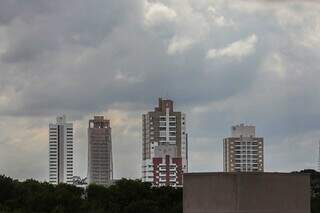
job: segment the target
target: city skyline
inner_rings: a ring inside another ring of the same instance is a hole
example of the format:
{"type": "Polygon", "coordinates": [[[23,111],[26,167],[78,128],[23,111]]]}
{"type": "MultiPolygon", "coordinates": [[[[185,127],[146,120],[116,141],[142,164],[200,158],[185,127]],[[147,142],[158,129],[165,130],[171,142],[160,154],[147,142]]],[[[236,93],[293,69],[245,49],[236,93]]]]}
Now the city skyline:
{"type": "MultiPolygon", "coordinates": [[[[183,174],[188,172],[188,135],[186,126],[186,114],[178,111],[174,111],[174,101],[169,99],[158,98],[158,106],[154,110],[142,115],[142,147],[141,180],[144,182],[149,182],[155,186],[164,186],[168,185],[180,188],[183,184],[183,174]]],[[[223,139],[223,172],[264,172],[264,141],[263,137],[256,137],[256,127],[246,125],[242,123],[231,127],[231,134],[223,139]]],[[[109,185],[114,182],[113,175],[113,160],[111,128],[110,121],[101,116],[96,116],[92,119],[90,119],[87,131],[88,139],[88,162],[87,160],[88,170],[86,178],[88,183],[92,183],[104,185],[109,185]]],[[[73,168],[73,161],[74,157],[73,148],[73,123],[66,123],[66,115],[56,116],[56,124],[49,123],[49,182],[55,184],[63,182],[70,184],[74,173],[73,168]]]]}
{"type": "Polygon", "coordinates": [[[320,4],[315,1],[276,1],[210,0],[206,1],[192,0],[163,0],[155,1],[143,0],[91,1],[77,0],[49,2],[40,0],[22,1],[2,0],[0,7],[0,173],[19,179],[34,178],[40,180],[48,179],[48,125],[58,114],[66,114],[74,126],[75,175],[83,177],[87,175],[87,121],[96,115],[103,115],[111,120],[114,145],[114,178],[139,178],[141,174],[141,115],[150,109],[161,95],[175,101],[177,109],[187,114],[189,138],[189,171],[223,171],[222,140],[229,135],[229,126],[244,123],[257,126],[257,134],[265,138],[265,171],[291,171],[317,167],[318,153],[318,142],[320,138],[320,110],[319,85],[320,38],[320,4]]]}
{"type": "MultiPolygon", "coordinates": [[[[158,98],[158,106],[154,110],[142,115],[142,148],[141,179],[144,182],[149,182],[156,186],[163,186],[168,185],[176,187],[181,187],[183,183],[183,174],[188,172],[188,135],[186,125],[186,114],[178,111],[174,111],[174,101],[169,99],[158,98]],[[167,172],[166,168],[171,168],[167,172]]],[[[223,172],[264,172],[264,137],[256,137],[256,127],[251,125],[246,125],[243,123],[231,127],[231,134],[223,139],[223,172]]],[[[104,116],[94,116],[94,118],[89,120],[89,125],[87,130],[88,140],[88,170],[86,178],[88,183],[92,183],[104,185],[109,185],[114,181],[113,176],[113,162],[112,141],[110,120],[105,119],[104,116]]],[[[56,124],[49,123],[49,182],[55,184],[62,182],[71,183],[71,177],[73,177],[73,161],[74,157],[73,148],[73,123],[66,123],[66,115],[56,116],[56,124]],[[64,167],[70,170],[64,171],[64,167]],[[62,167],[62,172],[58,170],[62,167]]]]}
{"type": "MultiPolygon", "coordinates": [[[[73,169],[73,175],[78,176],[78,175],[82,175],[82,177],[87,177],[87,174],[83,175],[84,173],[78,170],[73,169]]],[[[221,151],[220,155],[224,154],[223,153],[223,140],[219,141],[216,144],[221,151]]],[[[57,124],[58,124],[66,120],[66,116],[64,114],[61,118],[61,116],[56,117],[57,119],[57,124]]],[[[115,179],[126,177],[137,179],[141,179],[141,176],[117,176],[115,179]]],[[[217,170],[215,170],[219,172],[223,171],[223,158],[220,163],[222,164],[220,165],[216,165],[214,166],[219,167],[221,168],[217,170]]],[[[83,132],[81,132],[86,130],[81,129],[83,130],[77,130],[79,131],[74,134],[83,134],[83,132]]],[[[44,179],[40,179],[40,180],[49,181],[49,180],[50,179],[45,177],[44,179]]],[[[77,156],[76,157],[76,158],[78,157],[79,159],[79,153],[72,154],[77,156]]],[[[87,146],[89,145],[88,140],[87,140],[85,145],[87,146]]],[[[217,150],[208,150],[210,153],[210,151],[214,152],[217,150]]],[[[27,179],[31,177],[29,177],[25,177],[21,179],[27,179]]],[[[76,144],[75,147],[75,148],[79,148],[76,144]]],[[[241,123],[240,121],[240,125],[243,125],[242,121],[241,123]]],[[[224,136],[228,138],[228,134],[224,136]]],[[[73,142],[73,143],[77,144],[77,141],[73,142]]],[[[206,168],[202,171],[207,171],[206,168]]],[[[192,172],[196,172],[197,170],[193,171],[189,171],[192,172]]],[[[139,143],[141,143],[142,139],[142,137],[140,142],[139,140],[139,143]]],[[[96,117],[100,117],[98,116],[93,116],[96,117]]],[[[89,161],[85,162],[88,163],[89,163],[89,161]]],[[[312,168],[312,169],[316,169],[317,168],[312,168]]],[[[71,124],[73,123],[71,120],[71,124]]],[[[116,168],[116,170],[118,169],[120,168],[116,168]]],[[[138,171],[135,172],[138,173],[138,171]]],[[[112,180],[112,179],[113,178],[109,179],[112,180]]],[[[84,145],[83,143],[82,146],[84,145]]],[[[49,151],[50,153],[50,148],[49,151]]],[[[164,100],[166,100],[165,98],[164,100]]],[[[67,122],[66,124],[68,124],[67,122]]],[[[236,124],[235,122],[234,124],[236,124]]],[[[51,123],[50,125],[52,125],[51,123]]],[[[226,129],[228,129],[227,127],[226,129]]],[[[86,156],[85,158],[87,158],[86,156]]],[[[82,160],[84,160],[83,158],[82,160]]],[[[316,164],[316,162],[314,163],[316,164]]],[[[141,166],[140,164],[139,166],[141,166]]],[[[314,166],[316,167],[316,165],[314,166]]],[[[48,168],[50,168],[49,166],[48,168]]],[[[199,171],[201,172],[201,170],[199,171]]],[[[270,171],[272,171],[271,169],[270,171]]],[[[64,182],[63,180],[62,182],[64,182]]],[[[78,145],[79,147],[79,144],[78,145]]],[[[117,153],[116,154],[117,156],[117,153]]],[[[74,156],[73,157],[74,159],[74,156]]]]}

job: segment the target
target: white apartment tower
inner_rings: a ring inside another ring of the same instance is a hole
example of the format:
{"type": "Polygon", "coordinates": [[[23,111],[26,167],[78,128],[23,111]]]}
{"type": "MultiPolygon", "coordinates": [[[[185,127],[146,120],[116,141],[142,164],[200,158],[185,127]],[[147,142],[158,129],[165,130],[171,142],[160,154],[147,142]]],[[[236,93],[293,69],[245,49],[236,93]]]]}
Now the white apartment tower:
{"type": "Polygon", "coordinates": [[[72,184],[73,182],[72,177],[73,179],[73,123],[66,123],[66,116],[65,115],[61,116],[58,116],[55,124],[49,124],[49,183],[54,184],[65,183],[72,184]]]}
{"type": "Polygon", "coordinates": [[[225,138],[224,141],[224,172],[264,172],[264,139],[261,137],[256,137],[255,132],[255,126],[245,126],[244,123],[236,126],[232,126],[231,131],[231,137],[225,138]]]}
{"type": "Polygon", "coordinates": [[[143,130],[143,142],[142,165],[142,182],[151,182],[153,186],[169,186],[178,187],[183,185],[183,173],[186,173],[188,168],[187,144],[186,121],[186,117],[184,113],[174,111],[172,100],[162,100],[160,97],[158,107],[156,107],[154,111],[150,111],[142,116],[143,130]]]}

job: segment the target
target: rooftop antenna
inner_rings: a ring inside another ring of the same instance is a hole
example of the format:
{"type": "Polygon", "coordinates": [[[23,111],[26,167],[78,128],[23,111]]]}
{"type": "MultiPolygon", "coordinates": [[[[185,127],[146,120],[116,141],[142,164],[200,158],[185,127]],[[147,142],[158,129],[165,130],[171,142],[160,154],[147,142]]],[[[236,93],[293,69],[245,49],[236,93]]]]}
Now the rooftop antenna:
{"type": "Polygon", "coordinates": [[[166,93],[166,99],[170,99],[169,96],[168,90],[166,93]]]}

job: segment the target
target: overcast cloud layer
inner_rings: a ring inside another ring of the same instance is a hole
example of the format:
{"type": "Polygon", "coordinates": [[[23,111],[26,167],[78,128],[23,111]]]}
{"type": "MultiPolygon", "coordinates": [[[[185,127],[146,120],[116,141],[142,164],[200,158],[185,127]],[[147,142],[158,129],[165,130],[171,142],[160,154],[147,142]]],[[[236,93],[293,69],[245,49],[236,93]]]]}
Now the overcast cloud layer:
{"type": "Polygon", "coordinates": [[[30,0],[26,1],[2,0],[0,4],[0,173],[21,179],[30,178],[45,180],[48,174],[48,122],[55,122],[55,116],[64,112],[75,125],[75,175],[85,176],[87,166],[87,121],[94,115],[102,114],[111,119],[113,143],[115,177],[139,178],[141,154],[141,114],[154,108],[160,96],[174,99],[177,109],[187,113],[187,126],[190,137],[190,171],[222,171],[222,138],[228,136],[231,125],[242,123],[257,125],[257,134],[265,138],[265,171],[290,171],[316,167],[318,143],[320,136],[320,65],[320,5],[313,1],[252,1],[218,0],[90,0],[55,0],[30,0]]]}

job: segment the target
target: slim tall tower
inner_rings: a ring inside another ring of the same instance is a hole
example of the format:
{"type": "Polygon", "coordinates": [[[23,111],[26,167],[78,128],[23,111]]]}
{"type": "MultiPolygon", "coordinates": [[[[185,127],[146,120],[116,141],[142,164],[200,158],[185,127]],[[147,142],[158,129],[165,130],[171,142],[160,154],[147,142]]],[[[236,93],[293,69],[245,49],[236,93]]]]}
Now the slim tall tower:
{"type": "Polygon", "coordinates": [[[73,177],[73,123],[66,123],[66,116],[64,115],[62,116],[58,116],[55,124],[49,124],[49,182],[52,184],[66,183],[71,184],[73,183],[72,177],[73,177]]]}
{"type": "Polygon", "coordinates": [[[109,120],[104,119],[104,116],[94,116],[94,119],[89,121],[88,134],[88,182],[103,185],[109,185],[113,177],[113,167],[112,152],[111,129],[109,120]]]}
{"type": "Polygon", "coordinates": [[[151,183],[155,186],[173,186],[175,187],[182,186],[183,182],[183,173],[187,172],[188,165],[187,150],[186,117],[184,113],[174,111],[174,104],[172,100],[162,100],[160,97],[158,107],[142,116],[143,132],[143,142],[142,165],[142,181],[151,183]]]}
{"type": "Polygon", "coordinates": [[[231,137],[225,138],[224,141],[224,172],[264,172],[264,156],[263,152],[264,140],[262,137],[255,137],[255,126],[245,126],[244,123],[236,126],[232,126],[231,133],[231,137]]]}
{"type": "Polygon", "coordinates": [[[318,151],[318,162],[317,169],[319,173],[320,171],[320,142],[319,140],[318,151]]]}

